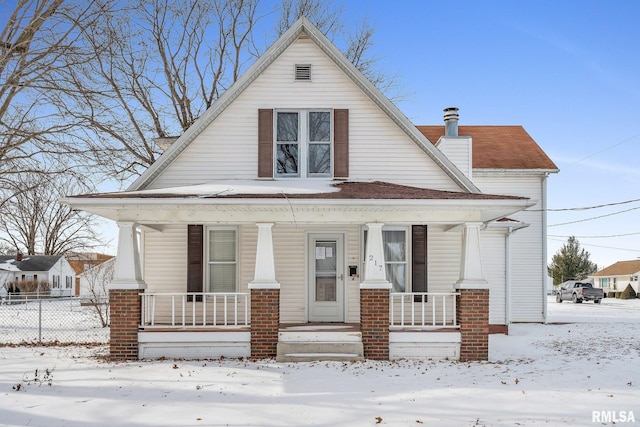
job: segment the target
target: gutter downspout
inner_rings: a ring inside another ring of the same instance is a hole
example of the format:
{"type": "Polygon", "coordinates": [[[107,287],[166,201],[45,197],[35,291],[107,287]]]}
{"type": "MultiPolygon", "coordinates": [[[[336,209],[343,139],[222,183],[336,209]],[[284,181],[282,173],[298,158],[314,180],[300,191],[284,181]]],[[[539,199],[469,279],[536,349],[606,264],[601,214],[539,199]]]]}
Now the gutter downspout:
{"type": "Polygon", "coordinates": [[[547,223],[547,179],[550,173],[545,173],[542,182],[542,259],[542,282],[543,286],[542,293],[542,306],[543,324],[547,324],[547,274],[547,223]]]}
{"type": "Polygon", "coordinates": [[[506,234],[505,239],[505,307],[505,323],[508,329],[511,322],[511,246],[510,237],[513,232],[513,228],[509,227],[506,234]]]}

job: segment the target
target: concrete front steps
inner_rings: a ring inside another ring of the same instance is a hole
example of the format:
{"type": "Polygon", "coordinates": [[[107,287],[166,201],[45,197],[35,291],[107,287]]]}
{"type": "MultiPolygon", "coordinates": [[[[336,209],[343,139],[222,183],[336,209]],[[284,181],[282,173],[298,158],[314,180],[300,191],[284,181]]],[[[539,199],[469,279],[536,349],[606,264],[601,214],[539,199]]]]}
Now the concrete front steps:
{"type": "Polygon", "coordinates": [[[280,327],[276,361],[280,362],[334,361],[364,361],[364,353],[361,333],[358,325],[338,324],[305,324],[303,325],[284,325],[280,327]]]}

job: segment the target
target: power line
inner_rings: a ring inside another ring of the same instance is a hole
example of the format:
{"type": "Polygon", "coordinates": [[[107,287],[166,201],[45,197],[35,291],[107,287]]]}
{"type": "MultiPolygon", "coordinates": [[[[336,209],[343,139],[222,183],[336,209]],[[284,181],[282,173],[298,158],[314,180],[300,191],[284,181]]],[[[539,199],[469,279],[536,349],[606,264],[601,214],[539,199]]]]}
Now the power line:
{"type": "Polygon", "coordinates": [[[636,138],[640,137],[640,134],[638,134],[621,141],[605,148],[599,151],[581,159],[568,164],[568,166],[571,166],[589,159],[596,156],[597,155],[614,148],[627,142],[636,138]]]}
{"type": "MultiPolygon", "coordinates": [[[[622,248],[606,246],[601,245],[589,244],[580,242],[581,247],[582,246],[588,246],[601,248],[608,249],[620,250],[621,251],[636,252],[640,253],[640,249],[636,249],[622,248]]],[[[564,242],[564,240],[553,238],[549,238],[549,240],[552,240],[560,242],[564,242]]]]}
{"type": "Polygon", "coordinates": [[[553,227],[572,224],[589,221],[602,218],[616,215],[639,209],[640,209],[640,207],[635,207],[633,208],[628,209],[621,211],[615,212],[607,214],[589,218],[578,220],[568,222],[549,225],[547,226],[549,227],[553,227]]]}
{"type": "MultiPolygon", "coordinates": [[[[640,235],[640,232],[632,232],[634,233],[630,233],[611,235],[589,236],[575,236],[575,235],[572,237],[584,239],[595,238],[609,238],[622,237],[636,235],[640,235]]],[[[568,238],[571,236],[559,235],[548,235],[549,237],[568,238]]]]}
{"type": "Polygon", "coordinates": [[[552,208],[532,210],[526,209],[527,212],[544,212],[542,211],[550,212],[573,211],[578,211],[595,209],[600,208],[620,205],[632,203],[636,202],[640,202],[640,199],[633,199],[619,202],[614,202],[606,204],[595,205],[591,206],[580,207],[566,208],[558,208],[552,209],[552,208]]]}

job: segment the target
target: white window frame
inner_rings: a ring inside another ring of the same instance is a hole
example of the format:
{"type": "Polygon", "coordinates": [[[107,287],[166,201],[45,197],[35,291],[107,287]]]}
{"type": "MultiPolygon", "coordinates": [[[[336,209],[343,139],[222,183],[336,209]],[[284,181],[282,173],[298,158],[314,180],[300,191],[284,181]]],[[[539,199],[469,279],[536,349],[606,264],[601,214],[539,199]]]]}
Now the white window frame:
{"type": "Polygon", "coordinates": [[[65,276],[66,281],[65,284],[65,288],[67,289],[71,289],[72,287],[72,277],[70,276],[65,276]]]}
{"type": "Polygon", "coordinates": [[[60,276],[58,275],[53,275],[52,278],[53,283],[52,285],[54,289],[59,289],[60,287],[60,276]]]}
{"type": "MultiPolygon", "coordinates": [[[[411,259],[412,259],[410,234],[411,226],[397,226],[393,225],[391,226],[383,226],[382,231],[384,235],[384,231],[403,231],[405,234],[405,262],[391,261],[387,261],[385,258],[385,272],[387,264],[405,264],[406,267],[405,274],[404,293],[412,293],[410,277],[411,277],[411,259]]],[[[365,262],[366,250],[365,232],[367,231],[367,227],[363,226],[361,229],[361,245],[362,249],[361,251],[362,255],[361,260],[361,270],[366,280],[365,262]]],[[[395,292],[393,288],[391,292],[395,292]]]]}
{"type": "Polygon", "coordinates": [[[273,142],[273,165],[274,177],[279,178],[330,178],[333,176],[334,164],[333,160],[334,146],[334,123],[333,110],[328,108],[316,108],[312,109],[275,109],[273,128],[274,129],[273,142]],[[290,144],[293,142],[284,142],[280,143],[277,136],[278,116],[279,113],[298,113],[298,138],[297,142],[298,148],[298,170],[297,174],[289,173],[282,174],[278,173],[278,145],[285,144],[290,144]],[[324,112],[329,114],[330,122],[330,137],[329,141],[310,141],[308,124],[309,120],[309,114],[315,112],[324,112]],[[310,146],[317,144],[329,144],[330,167],[328,173],[317,173],[311,174],[308,172],[309,168],[309,160],[310,146]]]}
{"type": "Polygon", "coordinates": [[[205,228],[206,232],[204,241],[205,247],[205,257],[204,261],[205,273],[205,282],[204,286],[205,292],[219,292],[218,290],[212,289],[212,285],[210,275],[210,265],[224,265],[235,264],[235,279],[234,290],[231,292],[237,292],[238,288],[238,262],[239,244],[238,227],[234,226],[206,226],[205,228]],[[235,234],[235,252],[234,257],[235,261],[210,261],[210,231],[216,231],[218,230],[232,230],[235,234]]]}

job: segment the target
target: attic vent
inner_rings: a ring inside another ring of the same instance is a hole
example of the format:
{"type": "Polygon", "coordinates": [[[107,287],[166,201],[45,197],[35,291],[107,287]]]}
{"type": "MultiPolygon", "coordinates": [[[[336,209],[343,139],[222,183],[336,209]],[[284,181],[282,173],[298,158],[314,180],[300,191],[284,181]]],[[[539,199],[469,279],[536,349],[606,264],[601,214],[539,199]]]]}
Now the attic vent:
{"type": "Polygon", "coordinates": [[[295,67],[295,80],[298,81],[310,81],[311,79],[311,64],[296,64],[295,67]]]}

